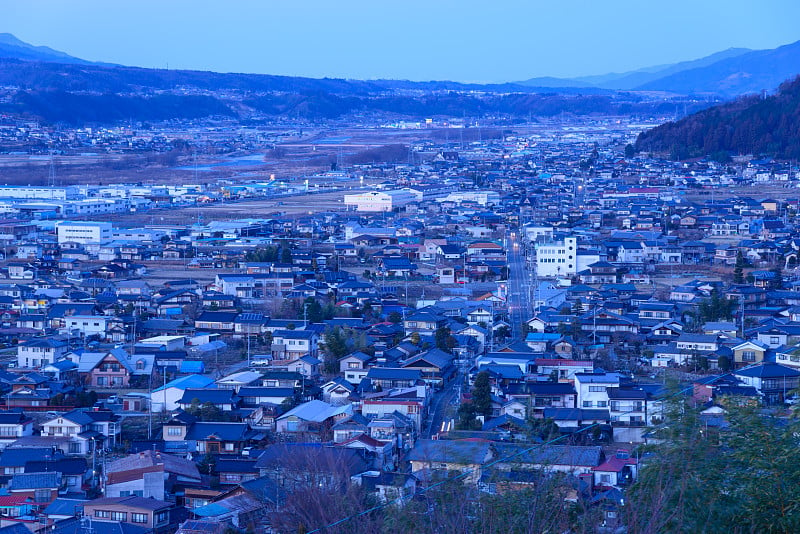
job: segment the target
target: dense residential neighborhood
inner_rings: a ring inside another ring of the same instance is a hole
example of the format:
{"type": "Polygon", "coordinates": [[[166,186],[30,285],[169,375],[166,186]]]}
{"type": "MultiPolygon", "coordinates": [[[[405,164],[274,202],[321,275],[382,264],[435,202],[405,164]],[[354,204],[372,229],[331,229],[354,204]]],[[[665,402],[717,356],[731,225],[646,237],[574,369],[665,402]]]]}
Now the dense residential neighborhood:
{"type": "Polygon", "coordinates": [[[469,144],[429,142],[417,148],[413,164],[374,163],[325,173],[297,185],[257,182],[174,185],[3,186],[0,191],[3,266],[0,287],[0,390],[0,530],[130,532],[285,532],[298,515],[297,499],[356,485],[378,504],[407,507],[443,480],[489,497],[540,487],[544,476],[566,502],[586,507],[599,531],[615,532],[628,492],[648,462],[650,447],[660,444],[676,397],[700,411],[705,427],[724,433],[731,404],[756,406],[781,416],[797,401],[800,382],[800,297],[797,168],[784,162],[741,158],[722,164],[707,159],[680,163],[620,151],[632,137],[626,124],[590,124],[577,134],[557,124],[535,135],[508,135],[469,144]],[[203,206],[258,201],[274,205],[238,218],[203,217],[203,206]],[[323,209],[280,209],[294,198],[311,207],[333,192],[339,197],[323,209]],[[155,222],[164,212],[185,210],[184,222],[155,222]],[[768,182],[770,196],[756,193],[768,182]]]}

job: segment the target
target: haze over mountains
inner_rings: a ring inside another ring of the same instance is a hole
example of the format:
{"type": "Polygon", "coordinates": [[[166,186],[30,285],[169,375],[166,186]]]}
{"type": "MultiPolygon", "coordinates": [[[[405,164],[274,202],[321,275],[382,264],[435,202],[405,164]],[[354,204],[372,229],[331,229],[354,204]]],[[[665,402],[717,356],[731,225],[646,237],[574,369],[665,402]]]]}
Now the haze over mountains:
{"type": "Polygon", "coordinates": [[[612,90],[663,91],[684,94],[713,94],[729,97],[752,93],[759,93],[764,90],[772,92],[784,81],[800,74],[800,41],[773,49],[765,50],[751,50],[743,48],[732,48],[696,60],[646,68],[630,72],[562,79],[546,77],[529,79],[518,83],[533,86],[587,88],[593,87],[612,90]]]}
{"type": "Polygon", "coordinates": [[[317,120],[376,113],[408,117],[500,115],[510,117],[549,117],[563,113],[579,115],[597,114],[658,115],[697,111],[717,102],[744,94],[775,90],[780,83],[800,73],[800,42],[770,50],[729,49],[697,60],[627,72],[563,80],[555,78],[535,78],[524,82],[488,85],[441,81],[417,82],[398,80],[356,80],[142,68],[89,62],[46,47],[28,45],[9,34],[0,34],[0,87],[5,88],[0,112],[29,115],[51,123],[112,123],[127,119],[152,121],[223,116],[245,119],[268,116],[317,120]]]}
{"type": "Polygon", "coordinates": [[[32,61],[52,62],[57,63],[90,65],[88,64],[100,64],[77,58],[45,46],[33,46],[18,39],[13,35],[9,33],[0,33],[0,58],[8,58],[32,61]]]}

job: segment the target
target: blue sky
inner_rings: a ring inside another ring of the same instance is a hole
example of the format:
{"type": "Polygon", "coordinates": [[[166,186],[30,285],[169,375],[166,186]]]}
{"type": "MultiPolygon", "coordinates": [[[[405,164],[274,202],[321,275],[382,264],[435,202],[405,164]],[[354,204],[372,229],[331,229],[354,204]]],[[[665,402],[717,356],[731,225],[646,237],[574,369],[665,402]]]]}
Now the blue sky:
{"type": "Polygon", "coordinates": [[[0,0],[0,32],[8,32],[31,44],[44,45],[90,60],[151,67],[366,79],[385,78],[420,80],[442,79],[481,82],[515,81],[537,76],[574,76],[610,73],[697,58],[731,47],[770,48],[800,40],[800,3],[796,0],[635,0],[459,0],[190,0],[0,0]]]}

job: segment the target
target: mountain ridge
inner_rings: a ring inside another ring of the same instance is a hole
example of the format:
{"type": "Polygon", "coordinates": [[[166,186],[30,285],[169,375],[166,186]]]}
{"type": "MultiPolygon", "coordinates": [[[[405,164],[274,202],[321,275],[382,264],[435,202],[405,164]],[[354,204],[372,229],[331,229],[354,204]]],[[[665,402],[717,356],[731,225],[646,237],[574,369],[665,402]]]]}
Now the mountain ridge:
{"type": "Polygon", "coordinates": [[[697,112],[678,121],[666,123],[641,133],[634,144],[637,151],[668,153],[671,159],[679,160],[707,156],[722,160],[727,159],[732,154],[750,154],[792,159],[800,158],[800,137],[797,133],[800,129],[800,76],[781,84],[777,93],[766,97],[751,95],[697,112]]]}

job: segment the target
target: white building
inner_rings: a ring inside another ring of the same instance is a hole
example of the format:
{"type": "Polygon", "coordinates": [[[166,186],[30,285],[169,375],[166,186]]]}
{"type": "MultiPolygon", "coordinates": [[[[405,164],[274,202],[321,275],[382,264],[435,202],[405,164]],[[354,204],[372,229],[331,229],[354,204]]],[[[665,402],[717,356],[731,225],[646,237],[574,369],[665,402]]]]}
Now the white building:
{"type": "Polygon", "coordinates": [[[395,190],[382,192],[374,191],[344,195],[344,201],[345,205],[355,207],[356,211],[363,212],[390,212],[397,208],[402,207],[412,202],[416,201],[416,195],[410,191],[402,190],[395,190]]]}
{"type": "Polygon", "coordinates": [[[34,338],[26,342],[20,343],[17,347],[17,366],[21,368],[41,368],[53,363],[64,356],[67,352],[68,346],[65,342],[49,338],[34,338]]]}
{"type": "Polygon", "coordinates": [[[74,315],[65,318],[65,330],[72,333],[79,332],[83,337],[100,336],[102,339],[106,337],[108,318],[107,316],[74,315]]]}
{"type": "Polygon", "coordinates": [[[84,244],[105,242],[111,240],[113,236],[113,228],[111,223],[107,222],[94,222],[67,221],[56,224],[56,230],[58,242],[60,244],[71,242],[84,244]]]}
{"type": "Polygon", "coordinates": [[[577,274],[578,270],[577,251],[577,238],[573,237],[567,237],[562,241],[557,241],[536,245],[536,268],[538,277],[552,277],[552,278],[577,274]]]}
{"type": "Polygon", "coordinates": [[[609,399],[608,388],[619,388],[620,376],[618,373],[576,373],[574,376],[577,395],[577,408],[596,409],[607,409],[609,406],[609,399]]]}
{"type": "Polygon", "coordinates": [[[439,202],[453,202],[457,203],[472,202],[482,206],[486,206],[492,204],[499,204],[500,200],[500,194],[495,191],[459,191],[455,192],[451,192],[445,196],[438,197],[436,200],[439,202]]]}
{"type": "Polygon", "coordinates": [[[0,187],[0,198],[25,199],[31,199],[42,200],[46,199],[53,200],[64,200],[76,197],[77,189],[71,186],[67,187],[25,186],[20,186],[4,185],[0,187]]]}

